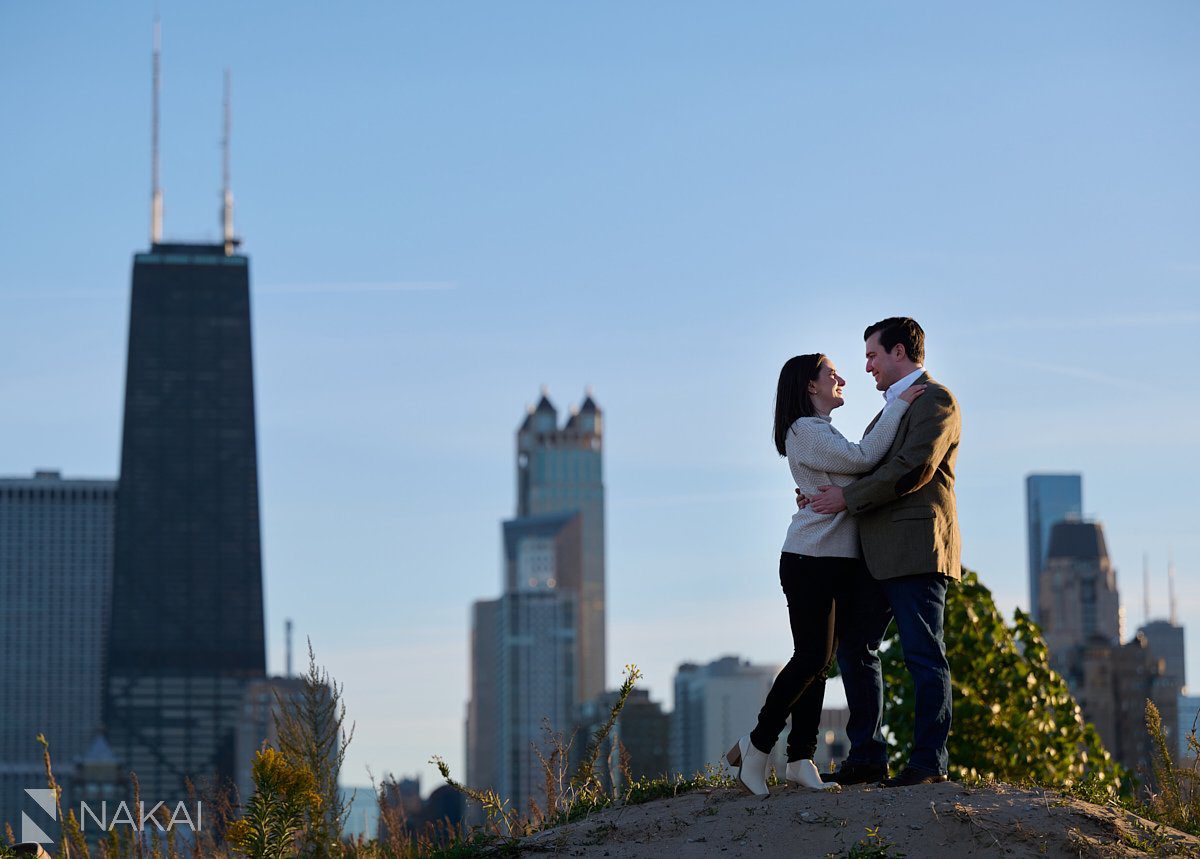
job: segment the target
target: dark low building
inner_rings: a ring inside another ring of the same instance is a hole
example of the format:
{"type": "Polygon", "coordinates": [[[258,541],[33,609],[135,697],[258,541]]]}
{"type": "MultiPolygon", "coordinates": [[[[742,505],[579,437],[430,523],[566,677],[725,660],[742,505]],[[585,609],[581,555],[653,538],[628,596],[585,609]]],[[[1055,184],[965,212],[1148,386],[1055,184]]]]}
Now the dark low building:
{"type": "Polygon", "coordinates": [[[390,840],[389,820],[403,823],[409,837],[426,836],[437,840],[442,839],[462,823],[465,810],[465,799],[459,791],[447,784],[438,787],[425,799],[421,798],[419,777],[385,781],[382,788],[382,807],[379,819],[377,837],[382,843],[390,840]]]}
{"type": "Polygon", "coordinates": [[[1142,775],[1150,772],[1151,750],[1144,717],[1146,700],[1154,700],[1170,732],[1177,721],[1178,690],[1172,688],[1165,674],[1163,661],[1151,650],[1144,634],[1122,644],[1116,573],[1109,559],[1102,527],[1098,522],[1059,522],[1051,531],[1049,552],[1040,579],[1041,623],[1052,666],[1065,678],[1087,721],[1093,723],[1106,749],[1124,766],[1142,775]]]}
{"type": "Polygon", "coordinates": [[[1184,628],[1170,620],[1160,619],[1145,623],[1139,631],[1146,641],[1153,655],[1162,662],[1164,686],[1175,695],[1181,695],[1186,685],[1185,636],[1184,628]]]}
{"type": "MultiPolygon", "coordinates": [[[[670,715],[664,711],[660,703],[651,700],[647,690],[634,689],[628,697],[611,731],[598,751],[595,771],[607,790],[619,790],[626,786],[626,779],[637,780],[667,775],[669,767],[669,733],[670,715]]],[[[576,770],[586,754],[595,733],[606,724],[619,697],[618,691],[609,691],[580,706],[578,727],[572,748],[572,773],[576,770]]]]}

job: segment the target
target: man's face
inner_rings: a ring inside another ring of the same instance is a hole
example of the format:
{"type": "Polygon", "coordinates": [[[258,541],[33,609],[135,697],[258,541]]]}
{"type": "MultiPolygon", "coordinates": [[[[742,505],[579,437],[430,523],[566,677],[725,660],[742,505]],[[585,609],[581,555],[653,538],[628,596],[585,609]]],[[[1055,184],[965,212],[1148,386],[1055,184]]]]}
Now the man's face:
{"type": "Polygon", "coordinates": [[[883,348],[879,339],[879,332],[875,332],[865,342],[866,360],[866,371],[874,377],[877,390],[885,391],[893,384],[907,374],[908,369],[903,346],[897,344],[890,353],[883,348]]]}

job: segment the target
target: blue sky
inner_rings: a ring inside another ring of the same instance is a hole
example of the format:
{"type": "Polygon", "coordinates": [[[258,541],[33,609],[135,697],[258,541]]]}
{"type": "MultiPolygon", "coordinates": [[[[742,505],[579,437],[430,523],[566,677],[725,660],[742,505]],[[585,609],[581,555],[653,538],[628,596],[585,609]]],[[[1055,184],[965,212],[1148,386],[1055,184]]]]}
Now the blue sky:
{"type": "MultiPolygon", "coordinates": [[[[252,268],[270,665],[283,667],[282,621],[289,616],[340,681],[357,731],[344,779],[365,784],[365,768],[434,777],[426,759],[438,752],[461,774],[469,603],[499,590],[500,524],[514,508],[513,432],[543,383],[564,410],[590,383],[606,416],[610,680],[627,661],[643,666],[652,695],[669,703],[674,665],[729,653],[780,663],[791,649],[775,569],[791,508],[790,475],[770,443],[771,398],[779,366],[794,353],[827,351],[850,383],[834,423],[856,438],[880,403],[862,367],[861,329],[884,315],[912,314],[928,331],[928,368],[955,391],[965,414],[958,487],[965,563],[979,570],[1005,609],[1027,604],[1023,484],[1029,471],[1082,471],[1086,512],[1104,521],[1132,631],[1141,621],[1141,555],[1151,556],[1156,616],[1165,612],[1167,547],[1175,549],[1182,619],[1200,618],[1194,487],[1200,483],[1195,332],[1200,324],[1199,7],[1192,3],[616,4],[163,3],[163,174],[167,237],[215,239],[219,221],[221,70],[233,68],[235,216],[252,268]]],[[[148,237],[151,4],[7,3],[0,7],[0,110],[5,119],[0,271],[0,474],[57,466],[70,475],[115,476],[118,467],[129,269],[148,237]]],[[[1192,679],[1200,656],[1200,621],[1187,629],[1192,679]]]]}

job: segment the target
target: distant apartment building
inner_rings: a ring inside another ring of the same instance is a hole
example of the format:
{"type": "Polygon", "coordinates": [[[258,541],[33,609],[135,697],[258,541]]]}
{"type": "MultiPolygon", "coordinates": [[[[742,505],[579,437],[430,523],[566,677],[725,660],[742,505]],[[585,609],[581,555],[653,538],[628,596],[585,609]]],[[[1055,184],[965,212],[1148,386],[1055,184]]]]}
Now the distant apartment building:
{"type": "MultiPolygon", "coordinates": [[[[622,790],[628,782],[664,776],[669,773],[669,731],[670,717],[660,703],[651,700],[648,690],[634,688],[627,698],[612,729],[597,753],[596,773],[607,790],[622,790]]],[[[572,755],[573,769],[583,760],[593,737],[607,722],[619,698],[619,691],[610,690],[580,706],[572,755]]]]}
{"type": "MultiPolygon", "coordinates": [[[[471,607],[468,678],[470,696],[466,707],[465,732],[465,765],[467,785],[478,790],[499,790],[499,757],[501,722],[499,706],[498,675],[503,649],[500,628],[501,599],[475,601],[471,607]]],[[[482,811],[476,804],[468,807],[468,816],[474,823],[482,820],[482,811]]]]}
{"type": "Polygon", "coordinates": [[[1147,623],[1139,629],[1139,634],[1144,637],[1153,655],[1162,662],[1164,687],[1177,696],[1183,693],[1186,685],[1185,635],[1184,628],[1168,620],[1160,619],[1147,623]]]}
{"type": "Polygon", "coordinates": [[[569,732],[573,722],[576,693],[576,605],[574,593],[559,590],[552,584],[557,567],[552,555],[537,562],[543,580],[524,579],[520,588],[507,592],[496,600],[480,601],[474,605],[471,647],[471,699],[468,705],[467,734],[467,782],[473,787],[493,790],[524,805],[545,785],[537,753],[550,754],[553,732],[569,732]]]}
{"type": "Polygon", "coordinates": [[[376,838],[379,833],[379,820],[378,797],[374,786],[340,786],[341,797],[347,812],[342,831],[343,838],[350,839],[362,838],[368,840],[376,838]]]}
{"type": "MultiPolygon", "coordinates": [[[[670,723],[670,766],[672,772],[690,776],[704,771],[707,766],[721,767],[724,755],[738,738],[754,729],[763,702],[779,670],[779,665],[754,665],[735,656],[727,656],[703,665],[688,663],[679,666],[674,679],[675,704],[670,723]]],[[[778,769],[786,763],[786,731],[774,749],[773,759],[778,769]]]]}
{"type": "Polygon", "coordinates": [[[604,489],[602,479],[602,416],[590,394],[560,428],[556,409],[544,393],[536,408],[530,409],[517,432],[517,516],[502,523],[503,563],[500,597],[475,602],[471,615],[470,691],[465,728],[468,784],[478,789],[491,789],[524,810],[531,799],[543,804],[545,779],[538,753],[549,755],[553,733],[571,734],[579,704],[604,690],[604,489]]]}
{"type": "Polygon", "coordinates": [[[822,712],[817,747],[813,760],[820,772],[829,772],[833,769],[832,764],[844,762],[849,752],[849,743],[846,727],[849,716],[848,708],[824,708],[822,712]]]}
{"type": "Polygon", "coordinates": [[[1177,708],[1177,748],[1180,761],[1192,761],[1198,756],[1196,750],[1191,744],[1190,737],[1200,737],[1200,696],[1188,695],[1182,695],[1178,697],[1177,708]]]}
{"type": "Polygon", "coordinates": [[[1115,570],[1110,561],[1101,524],[1093,522],[1064,522],[1054,526],[1040,585],[1040,615],[1044,636],[1056,669],[1070,680],[1079,676],[1077,660],[1084,647],[1096,641],[1110,645],[1118,644],[1120,609],[1115,570]]]}
{"type": "Polygon", "coordinates": [[[115,807],[120,801],[132,799],[132,785],[102,731],[98,731],[88,748],[78,760],[70,776],[71,791],[64,804],[66,806],[85,801],[93,808],[101,807],[105,800],[115,807]]]}
{"type": "Polygon", "coordinates": [[[1124,765],[1135,770],[1150,763],[1150,748],[1144,720],[1145,700],[1154,700],[1170,732],[1177,720],[1178,691],[1170,688],[1159,660],[1142,634],[1122,645],[1120,638],[1120,610],[1115,571],[1109,558],[1102,528],[1098,522],[1064,521],[1054,525],[1040,583],[1041,623],[1052,666],[1064,676],[1086,719],[1092,722],[1109,752],[1124,765]]]}
{"type": "Polygon", "coordinates": [[[1076,521],[1082,518],[1082,476],[1077,474],[1031,474],[1026,479],[1026,499],[1029,585],[1031,615],[1036,622],[1040,623],[1040,576],[1048,553],[1051,530],[1060,521],[1076,521]]]}
{"type": "Polygon", "coordinates": [[[247,684],[234,730],[234,783],[242,802],[247,801],[254,791],[252,768],[256,753],[266,744],[279,750],[279,726],[282,706],[299,704],[303,699],[305,684],[301,677],[269,677],[251,681],[247,684]]]}
{"type": "Polygon", "coordinates": [[[545,775],[538,755],[549,758],[554,746],[553,733],[569,734],[573,723],[575,688],[574,668],[576,641],[575,617],[576,605],[572,596],[552,590],[506,593],[500,600],[500,659],[497,672],[497,700],[500,717],[498,777],[497,789],[525,809],[530,798],[544,806],[545,775]]]}
{"type": "Polygon", "coordinates": [[[380,788],[379,802],[382,806],[382,814],[376,814],[376,830],[368,835],[386,843],[391,839],[390,824],[403,825],[410,837],[419,836],[425,837],[436,843],[449,842],[448,834],[464,820],[464,796],[456,789],[447,784],[440,786],[423,799],[420,793],[420,781],[419,777],[386,780],[380,788]]]}
{"type": "Polygon", "coordinates": [[[1177,720],[1178,694],[1164,692],[1159,664],[1140,635],[1121,645],[1094,645],[1086,648],[1081,661],[1082,677],[1075,694],[1085,718],[1094,724],[1107,749],[1118,761],[1136,772],[1140,766],[1148,773],[1153,751],[1145,720],[1146,700],[1153,700],[1160,712],[1168,739],[1172,742],[1177,720]]]}
{"type": "MultiPolygon", "coordinates": [[[[78,811],[80,803],[87,803],[89,808],[103,811],[106,802],[109,809],[116,809],[122,801],[133,803],[133,786],[128,771],[123,767],[108,743],[103,730],[98,730],[84,753],[68,768],[61,766],[61,762],[55,764],[55,778],[63,787],[62,803],[64,810],[72,806],[78,811]]],[[[92,851],[101,852],[100,843],[107,833],[98,826],[84,827],[82,832],[92,851]]]]}
{"type": "Polygon", "coordinates": [[[117,485],[114,480],[65,479],[56,471],[39,471],[31,477],[0,478],[0,665],[3,669],[4,718],[0,720],[0,825],[9,821],[16,827],[25,804],[24,789],[45,787],[41,748],[35,739],[40,732],[46,736],[58,772],[69,789],[71,769],[92,747],[102,720],[105,643],[109,614],[117,485]]]}

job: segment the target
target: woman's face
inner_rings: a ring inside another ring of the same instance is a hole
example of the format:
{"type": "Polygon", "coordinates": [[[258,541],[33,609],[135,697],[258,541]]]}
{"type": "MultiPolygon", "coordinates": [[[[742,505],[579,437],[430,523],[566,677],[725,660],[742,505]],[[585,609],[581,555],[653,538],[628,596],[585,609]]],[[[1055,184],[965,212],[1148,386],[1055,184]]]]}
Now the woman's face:
{"type": "Polygon", "coordinates": [[[834,409],[844,404],[843,391],[845,380],[837,372],[835,366],[826,358],[819,366],[816,379],[809,382],[808,390],[814,406],[821,413],[828,414],[834,409]]]}

